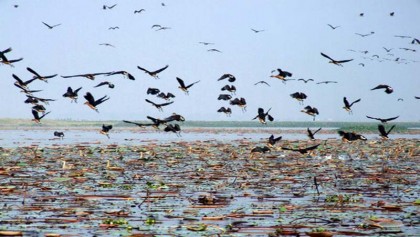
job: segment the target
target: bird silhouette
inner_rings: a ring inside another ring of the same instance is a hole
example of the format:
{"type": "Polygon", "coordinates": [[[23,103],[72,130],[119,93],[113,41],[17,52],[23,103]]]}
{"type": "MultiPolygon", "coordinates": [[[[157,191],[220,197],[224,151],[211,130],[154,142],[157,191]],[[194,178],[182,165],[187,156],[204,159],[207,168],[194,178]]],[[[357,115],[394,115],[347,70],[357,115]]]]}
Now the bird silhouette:
{"type": "Polygon", "coordinates": [[[115,4],[111,6],[103,5],[103,10],[109,9],[113,9],[117,4],[115,4]]]}
{"type": "Polygon", "coordinates": [[[380,133],[380,137],[385,140],[390,138],[388,137],[389,133],[393,130],[396,125],[394,125],[387,131],[386,131],[384,126],[381,124],[379,124],[378,127],[378,129],[380,133]]]}
{"type": "Polygon", "coordinates": [[[274,119],[269,113],[269,112],[271,109],[271,108],[266,111],[268,112],[264,112],[264,109],[262,108],[258,108],[258,112],[257,116],[256,116],[252,119],[254,120],[258,118],[260,122],[260,123],[265,124],[266,124],[266,117],[267,117],[269,121],[273,121],[274,119]]]}
{"type": "Polygon", "coordinates": [[[124,120],[123,121],[123,122],[136,125],[140,127],[156,126],[156,124],[154,123],[140,123],[124,120]]]}
{"type": "Polygon", "coordinates": [[[134,14],[140,13],[144,11],[145,11],[145,9],[139,9],[141,10],[136,10],[135,9],[134,14]]]}
{"type": "Polygon", "coordinates": [[[212,52],[216,52],[223,53],[219,50],[214,48],[210,49],[209,49],[206,51],[212,52]]]}
{"type": "Polygon", "coordinates": [[[174,96],[173,94],[169,92],[165,94],[166,93],[162,92],[158,94],[157,97],[160,98],[161,98],[168,101],[172,98],[175,98],[175,94],[174,96]]]}
{"type": "Polygon", "coordinates": [[[50,29],[52,29],[56,27],[61,25],[61,22],[60,24],[52,25],[52,26],[44,22],[41,22],[50,29]]]}
{"type": "Polygon", "coordinates": [[[181,115],[174,113],[172,115],[162,120],[165,122],[170,122],[175,121],[184,122],[185,120],[185,118],[181,115]]]}
{"type": "Polygon", "coordinates": [[[302,92],[296,92],[292,94],[289,95],[293,98],[299,101],[301,105],[302,103],[303,105],[303,99],[304,101],[307,97],[307,95],[302,92]]]}
{"type": "Polygon", "coordinates": [[[179,88],[183,91],[188,95],[189,93],[188,89],[194,85],[195,84],[199,82],[200,82],[200,80],[192,83],[188,85],[185,85],[184,81],[181,78],[177,77],[176,78],[180,86],[177,88],[179,88]]]}
{"type": "Polygon", "coordinates": [[[18,62],[24,59],[22,58],[11,60],[8,59],[5,54],[11,52],[12,50],[12,48],[10,47],[5,50],[1,51],[0,52],[0,59],[1,59],[0,63],[2,63],[6,65],[8,65],[12,67],[14,67],[13,63],[18,62]]]}
{"type": "Polygon", "coordinates": [[[109,139],[110,139],[109,132],[113,127],[112,125],[107,125],[103,124],[100,133],[107,136],[108,138],[109,139]]]}
{"type": "Polygon", "coordinates": [[[28,67],[27,66],[27,70],[33,74],[34,74],[33,78],[35,78],[45,82],[49,82],[47,80],[51,78],[53,78],[57,76],[58,74],[51,75],[47,76],[42,76],[37,73],[37,72],[32,69],[28,67]]]}
{"type": "Polygon", "coordinates": [[[45,117],[46,115],[50,113],[51,112],[47,112],[45,113],[41,116],[39,116],[38,112],[36,110],[32,110],[32,112],[34,119],[31,120],[34,121],[36,123],[40,123],[41,119],[45,117]]]}
{"type": "Polygon", "coordinates": [[[236,87],[233,85],[226,85],[220,89],[222,90],[220,91],[227,91],[233,93],[231,94],[235,94],[236,90],[236,87]]]}
{"type": "Polygon", "coordinates": [[[174,124],[168,124],[164,129],[165,132],[171,132],[175,133],[179,138],[181,136],[180,131],[181,133],[181,129],[179,125],[178,124],[172,125],[174,124]]]}
{"type": "Polygon", "coordinates": [[[302,110],[300,111],[303,112],[313,117],[313,121],[315,121],[315,116],[320,114],[319,113],[319,112],[317,108],[309,106],[307,106],[302,110]]]}
{"type": "Polygon", "coordinates": [[[228,79],[229,82],[234,82],[236,81],[236,77],[231,74],[230,74],[226,73],[228,74],[223,74],[218,80],[218,81],[226,79],[228,79]]]}
{"type": "Polygon", "coordinates": [[[302,78],[297,80],[299,81],[303,81],[305,84],[309,82],[310,81],[314,81],[314,79],[306,79],[306,80],[302,78]]]}
{"type": "Polygon", "coordinates": [[[367,140],[367,138],[360,134],[358,134],[354,132],[345,132],[340,130],[338,133],[342,138],[342,140],[346,142],[350,142],[358,140],[362,140],[363,141],[367,140]]]}
{"type": "Polygon", "coordinates": [[[374,34],[376,32],[371,31],[373,32],[367,33],[369,34],[364,34],[356,33],[354,34],[358,35],[362,37],[366,37],[374,34]]]}
{"type": "Polygon", "coordinates": [[[255,33],[259,33],[264,31],[266,30],[256,30],[251,28],[251,30],[255,33]]]}
{"type": "Polygon", "coordinates": [[[147,90],[147,94],[156,95],[161,91],[157,88],[148,88],[147,90]]]}
{"type": "Polygon", "coordinates": [[[351,107],[354,106],[352,105],[361,101],[361,99],[358,99],[354,101],[351,103],[350,104],[345,96],[343,99],[344,105],[343,109],[344,109],[350,113],[351,114],[352,114],[352,110],[351,107]]]}
{"type": "Polygon", "coordinates": [[[233,97],[231,95],[227,94],[221,94],[218,96],[218,100],[226,100],[224,101],[229,100],[233,97]]]}
{"type": "Polygon", "coordinates": [[[322,81],[315,84],[324,84],[335,83],[339,83],[336,81],[322,81]]]}
{"type": "Polygon", "coordinates": [[[110,98],[106,96],[106,95],[97,100],[94,99],[93,95],[89,92],[87,92],[84,96],[84,97],[87,101],[84,103],[92,109],[99,113],[99,111],[96,107],[100,104],[110,99],[110,98]]]}
{"type": "Polygon", "coordinates": [[[67,92],[63,94],[63,97],[66,97],[71,99],[71,103],[72,102],[74,101],[76,103],[77,103],[78,95],[78,91],[79,91],[83,88],[81,87],[80,87],[77,89],[73,91],[71,87],[68,87],[67,90],[67,92]]]}
{"type": "Polygon", "coordinates": [[[39,113],[45,114],[46,110],[46,109],[43,105],[37,104],[31,108],[33,109],[31,110],[34,110],[39,113]]]}
{"type": "Polygon", "coordinates": [[[108,30],[112,30],[121,29],[117,26],[113,27],[109,27],[108,30]]]}
{"type": "Polygon", "coordinates": [[[12,77],[17,81],[13,84],[16,86],[22,89],[24,88],[25,89],[29,89],[28,86],[30,83],[38,79],[36,78],[34,78],[26,81],[22,81],[17,75],[13,74],[12,73],[12,77]]]}
{"type": "Polygon", "coordinates": [[[221,113],[225,113],[226,115],[226,116],[230,117],[230,116],[232,112],[231,108],[227,107],[228,108],[222,107],[218,109],[217,112],[221,113]]]}
{"type": "Polygon", "coordinates": [[[155,107],[160,111],[162,112],[163,111],[162,107],[169,105],[175,102],[172,102],[174,101],[165,103],[158,104],[151,101],[147,99],[145,99],[145,101],[151,104],[155,107]]]}
{"type": "Polygon", "coordinates": [[[105,81],[98,84],[99,85],[93,86],[96,88],[102,86],[107,85],[109,89],[110,87],[112,90],[115,86],[115,85],[107,81],[105,81]]]}
{"type": "Polygon", "coordinates": [[[327,55],[321,52],[321,55],[326,58],[331,60],[328,62],[338,66],[343,66],[342,63],[344,63],[352,61],[354,59],[344,60],[335,60],[330,57],[327,55]]]}
{"type": "Polygon", "coordinates": [[[398,118],[399,118],[399,116],[388,118],[382,119],[384,118],[375,118],[377,117],[366,116],[367,118],[380,121],[382,123],[388,123],[386,122],[394,120],[398,118]]]}
{"type": "Polygon", "coordinates": [[[135,80],[135,77],[131,74],[126,71],[114,71],[116,72],[111,72],[107,74],[106,75],[106,76],[110,76],[120,74],[127,78],[127,79],[131,80],[135,80]]]}
{"type": "Polygon", "coordinates": [[[35,103],[41,102],[47,105],[49,105],[50,100],[51,101],[56,101],[53,99],[49,99],[41,98],[29,95],[26,95],[28,99],[29,99],[33,102],[30,103],[37,104],[35,103]]]}
{"type": "Polygon", "coordinates": [[[323,128],[320,128],[316,130],[313,132],[308,128],[307,129],[307,133],[308,137],[312,140],[316,140],[315,139],[314,135],[322,129],[323,128]]]}
{"type": "Polygon", "coordinates": [[[280,136],[276,138],[275,138],[273,134],[268,138],[268,141],[267,146],[269,147],[273,147],[275,144],[276,143],[282,139],[282,136],[280,136]]]}
{"type": "Polygon", "coordinates": [[[266,83],[268,82],[262,81],[260,81],[256,83],[253,85],[264,84],[268,86],[271,87],[270,84],[266,83]]]}
{"type": "Polygon", "coordinates": [[[230,101],[230,105],[237,105],[243,110],[241,111],[246,111],[246,104],[247,106],[246,99],[242,97],[239,99],[240,98],[236,98],[230,101]]]}
{"type": "Polygon", "coordinates": [[[333,30],[334,30],[339,27],[341,26],[333,26],[330,24],[326,24],[333,30]]]}
{"type": "Polygon", "coordinates": [[[92,80],[94,80],[97,75],[105,75],[110,73],[89,73],[87,74],[81,74],[75,75],[63,76],[60,77],[64,78],[69,78],[78,77],[82,77],[92,80]]]}
{"type": "Polygon", "coordinates": [[[371,89],[371,90],[384,89],[385,89],[385,93],[390,94],[394,91],[392,87],[389,86],[384,84],[381,84],[377,86],[371,89]]]}
{"type": "Polygon", "coordinates": [[[139,66],[137,66],[137,68],[143,71],[153,77],[157,79],[159,79],[158,74],[168,68],[169,65],[166,65],[166,66],[155,71],[149,71],[139,66]]]}

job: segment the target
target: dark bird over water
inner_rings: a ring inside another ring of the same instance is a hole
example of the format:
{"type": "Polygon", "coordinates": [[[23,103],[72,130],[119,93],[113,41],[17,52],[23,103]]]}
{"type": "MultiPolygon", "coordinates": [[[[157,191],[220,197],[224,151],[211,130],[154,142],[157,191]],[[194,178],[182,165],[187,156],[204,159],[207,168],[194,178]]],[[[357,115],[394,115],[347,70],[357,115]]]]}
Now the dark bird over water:
{"type": "Polygon", "coordinates": [[[302,148],[297,148],[299,149],[292,148],[282,147],[283,150],[287,150],[294,151],[298,152],[302,154],[306,154],[313,150],[317,149],[317,147],[321,144],[318,144],[310,147],[302,148]]]}
{"type": "Polygon", "coordinates": [[[343,99],[344,105],[343,109],[344,109],[350,113],[352,114],[352,112],[351,108],[353,105],[354,104],[360,102],[361,100],[360,98],[354,101],[350,104],[345,96],[343,99]]]}
{"type": "Polygon", "coordinates": [[[268,120],[272,122],[274,119],[269,113],[269,112],[271,109],[271,108],[266,111],[268,112],[264,112],[264,109],[262,108],[258,108],[258,112],[257,116],[256,116],[252,119],[254,120],[258,118],[260,123],[265,124],[266,124],[266,118],[267,116],[268,120]]]}
{"type": "Polygon", "coordinates": [[[41,119],[45,117],[46,115],[50,113],[50,112],[45,113],[41,116],[39,116],[38,112],[36,110],[32,110],[32,112],[34,119],[31,120],[34,121],[36,123],[40,123],[41,119]]]}
{"type": "Polygon", "coordinates": [[[274,143],[276,143],[282,139],[282,136],[280,136],[276,138],[275,138],[273,134],[268,138],[268,141],[267,146],[272,147],[276,144],[274,143]]]}
{"type": "Polygon", "coordinates": [[[112,125],[107,125],[103,124],[100,133],[107,136],[109,140],[109,137],[110,139],[109,132],[113,127],[112,125]]]}
{"type": "Polygon", "coordinates": [[[105,81],[98,84],[99,85],[93,86],[96,88],[102,86],[107,85],[109,89],[110,87],[112,90],[115,86],[115,85],[107,81],[105,81]]]}
{"type": "Polygon", "coordinates": [[[108,100],[109,100],[109,96],[108,98],[106,95],[97,100],[94,99],[93,95],[89,92],[87,92],[85,96],[84,94],[84,97],[87,101],[84,103],[92,109],[99,113],[98,109],[96,107],[100,104],[108,100]]]}
{"type": "Polygon", "coordinates": [[[183,122],[185,121],[185,118],[181,115],[174,113],[172,115],[162,120],[165,122],[170,122],[174,121],[183,122]]]}
{"type": "Polygon", "coordinates": [[[286,80],[284,79],[287,77],[291,77],[292,75],[292,73],[285,71],[284,71],[279,68],[277,70],[278,74],[276,75],[271,75],[270,77],[276,78],[282,80],[283,82],[284,84],[286,80]]]}
{"type": "Polygon", "coordinates": [[[384,84],[381,84],[377,86],[376,87],[371,89],[372,90],[381,89],[385,89],[385,93],[390,94],[393,92],[393,88],[389,86],[384,84]]]}
{"type": "Polygon", "coordinates": [[[367,138],[362,135],[358,134],[354,132],[345,132],[340,130],[339,132],[338,130],[339,135],[341,136],[343,141],[348,142],[359,140],[367,140],[367,138]]]}
{"type": "Polygon", "coordinates": [[[232,112],[231,108],[227,107],[229,108],[222,107],[218,109],[217,112],[221,113],[225,113],[226,115],[226,116],[230,117],[230,116],[232,112]]]}
{"type": "Polygon", "coordinates": [[[46,108],[42,105],[38,104],[34,106],[33,105],[32,110],[35,110],[36,112],[44,114],[46,110],[46,108]]]}
{"type": "Polygon", "coordinates": [[[235,76],[234,76],[231,74],[223,74],[218,80],[218,81],[223,80],[227,78],[229,82],[235,82],[236,80],[235,76]]]}
{"type": "Polygon", "coordinates": [[[57,76],[57,74],[46,76],[42,76],[37,73],[37,72],[32,69],[28,67],[27,66],[27,70],[33,74],[34,74],[33,78],[35,78],[41,80],[45,82],[47,82],[48,79],[53,78],[56,76],[57,76]]]}
{"type": "Polygon", "coordinates": [[[180,135],[181,130],[180,126],[178,124],[172,125],[174,124],[168,124],[164,129],[165,132],[171,132],[175,133],[178,137],[182,135],[180,135]]]}
{"type": "Polygon", "coordinates": [[[321,55],[326,58],[331,60],[328,62],[334,64],[338,66],[342,66],[342,63],[344,63],[352,61],[354,59],[344,60],[335,60],[330,57],[327,55],[321,52],[321,55]]]}
{"type": "Polygon", "coordinates": [[[157,125],[154,123],[140,123],[124,120],[123,121],[123,122],[136,125],[140,127],[155,126],[157,125]]]}
{"type": "Polygon", "coordinates": [[[266,82],[264,81],[260,81],[256,83],[253,85],[261,84],[265,84],[270,87],[272,87],[266,82]]]}
{"type": "Polygon", "coordinates": [[[314,135],[322,129],[323,128],[320,128],[316,130],[313,132],[308,128],[307,129],[307,133],[308,137],[312,140],[316,140],[315,139],[314,135]]]}
{"type": "Polygon", "coordinates": [[[188,95],[189,93],[188,89],[194,85],[195,84],[199,82],[200,82],[200,80],[192,83],[188,85],[185,85],[184,81],[181,78],[177,77],[176,78],[180,86],[177,88],[179,88],[183,91],[188,95]]]}
{"type": "Polygon", "coordinates": [[[140,67],[141,66],[137,66],[137,68],[143,71],[153,77],[157,79],[160,77],[158,77],[158,73],[159,73],[163,71],[168,68],[169,65],[166,65],[166,66],[162,68],[155,71],[149,71],[145,69],[140,67]]]}
{"type": "Polygon", "coordinates": [[[78,93],[78,91],[82,89],[82,87],[80,87],[77,89],[73,91],[71,87],[68,87],[67,90],[67,92],[63,94],[63,97],[67,97],[71,99],[71,103],[72,102],[74,101],[76,103],[77,103],[78,93]]]}
{"type": "Polygon", "coordinates": [[[390,138],[388,136],[390,132],[394,129],[395,125],[394,125],[387,131],[386,131],[384,126],[381,124],[379,124],[378,127],[378,129],[380,133],[380,137],[385,140],[390,138]]]}
{"type": "Polygon", "coordinates": [[[315,121],[315,116],[320,114],[319,113],[319,112],[317,108],[309,106],[307,106],[302,110],[300,111],[303,112],[311,116],[313,116],[313,121],[315,121]]]}
{"type": "Polygon", "coordinates": [[[54,134],[54,136],[62,139],[64,138],[64,134],[65,133],[56,131],[52,134],[54,134]]]}
{"type": "Polygon", "coordinates": [[[41,22],[50,29],[54,29],[53,28],[58,26],[62,24],[60,23],[61,24],[52,25],[52,26],[44,22],[41,22]]]}
{"type": "Polygon", "coordinates": [[[169,105],[175,102],[171,101],[173,102],[161,103],[162,104],[157,104],[147,99],[145,99],[145,101],[151,104],[155,107],[160,111],[162,112],[163,111],[162,107],[169,105]]]}
{"type": "Polygon", "coordinates": [[[367,118],[377,120],[382,122],[380,123],[388,123],[386,122],[394,120],[398,118],[400,117],[398,116],[384,119],[382,118],[377,118],[369,116],[366,116],[367,118]]]}

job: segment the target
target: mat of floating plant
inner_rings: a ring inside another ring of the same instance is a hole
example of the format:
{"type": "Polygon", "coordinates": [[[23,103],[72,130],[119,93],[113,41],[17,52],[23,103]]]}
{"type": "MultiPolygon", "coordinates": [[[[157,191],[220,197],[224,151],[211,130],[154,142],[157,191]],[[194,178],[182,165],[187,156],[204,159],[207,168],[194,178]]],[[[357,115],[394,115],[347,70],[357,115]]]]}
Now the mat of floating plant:
{"type": "Polygon", "coordinates": [[[303,156],[298,153],[281,150],[280,146],[287,147],[309,146],[318,143],[309,141],[284,141],[269,153],[250,156],[250,149],[256,145],[263,145],[261,141],[241,139],[229,142],[205,141],[159,143],[150,142],[145,145],[133,146],[106,145],[98,144],[56,145],[43,147],[29,146],[14,148],[0,148],[0,190],[1,196],[0,235],[23,235],[28,236],[41,234],[53,236],[66,235],[78,236],[107,235],[142,236],[165,235],[184,236],[211,235],[230,236],[257,235],[270,236],[290,235],[311,236],[364,236],[381,235],[394,236],[413,235],[419,231],[418,205],[420,204],[418,178],[420,152],[419,139],[406,139],[345,143],[335,139],[323,142],[311,157],[303,156]]]}

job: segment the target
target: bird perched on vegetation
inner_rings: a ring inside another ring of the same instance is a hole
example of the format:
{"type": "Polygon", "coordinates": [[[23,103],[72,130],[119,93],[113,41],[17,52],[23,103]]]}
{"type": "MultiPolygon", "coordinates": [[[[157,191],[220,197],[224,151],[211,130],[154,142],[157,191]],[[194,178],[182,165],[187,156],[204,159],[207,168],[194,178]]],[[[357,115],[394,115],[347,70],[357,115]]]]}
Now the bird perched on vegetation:
{"type": "Polygon", "coordinates": [[[226,85],[220,89],[223,91],[225,91],[225,90],[232,93],[233,94],[235,94],[236,90],[236,87],[233,85],[226,85]]]}
{"type": "Polygon", "coordinates": [[[257,118],[259,119],[260,123],[265,124],[266,124],[266,117],[267,117],[269,121],[273,121],[274,119],[269,113],[269,112],[271,109],[271,108],[266,111],[268,112],[264,112],[264,109],[262,108],[258,108],[258,112],[257,116],[256,116],[252,119],[255,120],[257,118]]]}
{"type": "Polygon", "coordinates": [[[228,108],[222,107],[218,109],[217,112],[221,113],[225,113],[226,115],[226,116],[230,117],[230,116],[232,112],[231,108],[227,107],[228,108]]]}
{"type": "Polygon", "coordinates": [[[227,78],[229,82],[234,82],[236,81],[236,77],[231,74],[223,74],[218,80],[218,81],[223,80],[227,78]]]}
{"type": "Polygon", "coordinates": [[[42,76],[37,73],[37,72],[32,69],[28,67],[27,66],[27,70],[33,74],[34,74],[33,78],[36,79],[38,79],[45,82],[49,82],[47,80],[51,78],[53,78],[57,76],[58,74],[51,75],[47,76],[42,76]]]}
{"type": "Polygon", "coordinates": [[[38,112],[36,110],[32,110],[32,112],[34,119],[31,120],[34,121],[36,123],[40,123],[41,119],[45,117],[46,115],[50,113],[51,112],[47,112],[45,113],[41,116],[39,116],[38,112]]]}
{"type": "Polygon", "coordinates": [[[394,125],[387,131],[386,131],[384,126],[381,124],[379,124],[378,127],[378,129],[380,133],[380,137],[385,140],[389,139],[388,135],[389,135],[390,132],[394,129],[395,125],[394,125]]]}
{"type": "Polygon", "coordinates": [[[389,118],[383,119],[384,118],[379,118],[368,116],[366,116],[367,118],[377,120],[382,122],[380,123],[388,123],[386,122],[391,121],[397,119],[399,116],[389,118]]]}
{"type": "Polygon", "coordinates": [[[231,95],[227,94],[221,94],[218,96],[218,100],[226,100],[224,101],[229,100],[233,97],[231,95]]]}
{"type": "Polygon", "coordinates": [[[112,125],[107,125],[103,124],[100,133],[107,136],[109,140],[109,137],[110,139],[109,132],[113,127],[112,125]]]}
{"type": "Polygon", "coordinates": [[[101,86],[108,85],[108,89],[109,88],[113,89],[115,86],[115,85],[107,81],[105,81],[98,84],[99,85],[93,86],[96,88],[101,86]]]}
{"type": "Polygon", "coordinates": [[[367,138],[362,135],[358,134],[354,132],[345,132],[340,130],[339,132],[338,130],[339,135],[342,136],[342,140],[346,142],[349,142],[359,140],[367,140],[367,138]]]}
{"type": "Polygon", "coordinates": [[[315,116],[320,114],[319,113],[319,112],[317,108],[309,106],[307,106],[302,110],[300,111],[303,112],[311,116],[313,116],[313,121],[315,121],[315,116]]]}
{"type": "Polygon", "coordinates": [[[168,101],[169,100],[172,98],[175,98],[175,94],[174,96],[173,94],[169,92],[165,94],[166,93],[162,92],[158,94],[157,97],[160,98],[161,98],[168,101]]]}
{"type": "MultiPolygon", "coordinates": [[[[292,73],[285,71],[284,71],[279,68],[277,70],[278,74],[276,75],[271,75],[270,77],[276,78],[282,80],[283,83],[285,83],[286,79],[285,81],[286,77],[291,77],[292,75],[292,73]]],[[[273,72],[276,70],[271,71],[273,72]]]]}
{"type": "Polygon", "coordinates": [[[180,131],[181,133],[181,129],[179,125],[178,124],[172,125],[174,124],[168,124],[164,129],[165,132],[171,132],[175,133],[178,137],[181,136],[180,131]]]}
{"type": "Polygon", "coordinates": [[[344,105],[343,109],[344,109],[350,113],[351,114],[352,114],[352,110],[351,109],[352,105],[361,101],[361,99],[360,98],[356,100],[350,104],[345,96],[343,99],[344,105]]]}
{"type": "Polygon", "coordinates": [[[323,128],[320,128],[316,130],[313,132],[308,128],[307,129],[307,133],[308,137],[312,140],[316,140],[315,139],[314,135],[322,129],[323,128]]]}
{"type": "Polygon", "coordinates": [[[93,95],[89,92],[87,92],[84,96],[84,97],[87,101],[84,103],[92,109],[99,113],[98,109],[96,107],[100,104],[110,99],[107,95],[104,96],[97,100],[94,99],[93,95]]]}
{"type": "Polygon", "coordinates": [[[372,90],[381,89],[385,89],[385,93],[390,94],[393,92],[393,88],[389,86],[384,84],[381,84],[377,86],[376,87],[371,89],[372,90]]]}
{"type": "Polygon", "coordinates": [[[77,89],[73,91],[71,87],[68,87],[67,90],[67,92],[63,94],[63,97],[67,97],[71,99],[71,103],[72,102],[74,101],[76,103],[77,103],[78,95],[78,91],[82,89],[82,87],[80,87],[77,89]]]}
{"type": "Polygon", "coordinates": [[[180,86],[177,88],[179,88],[183,91],[188,95],[189,93],[188,89],[194,85],[195,84],[199,82],[200,82],[200,80],[192,83],[188,85],[185,85],[184,81],[181,78],[177,77],[176,78],[180,86]]]}
{"type": "Polygon", "coordinates": [[[267,146],[269,147],[273,147],[275,144],[276,143],[282,139],[282,136],[280,136],[276,138],[275,138],[273,134],[268,138],[268,141],[267,146]]]}
{"type": "Polygon", "coordinates": [[[63,139],[65,135],[64,136],[64,132],[60,132],[56,131],[54,132],[54,136],[59,138],[63,139]]]}
{"type": "Polygon", "coordinates": [[[334,64],[338,66],[343,66],[342,63],[344,63],[352,61],[354,59],[344,60],[335,60],[330,57],[327,55],[321,52],[321,55],[326,58],[331,60],[328,62],[334,64]]]}
{"type": "Polygon", "coordinates": [[[304,101],[307,97],[307,95],[302,92],[296,92],[292,94],[289,95],[293,98],[299,101],[301,105],[302,103],[303,105],[303,99],[304,101]]]}
{"type": "Polygon", "coordinates": [[[247,104],[245,98],[242,97],[239,99],[240,98],[236,98],[230,101],[230,105],[237,105],[244,111],[246,111],[246,106],[247,104]]]}
{"type": "Polygon", "coordinates": [[[172,102],[174,101],[165,103],[157,104],[147,99],[145,99],[145,101],[151,104],[155,107],[160,111],[163,112],[163,111],[162,107],[165,106],[169,105],[175,102],[172,102]]]}
{"type": "Polygon", "coordinates": [[[139,66],[137,66],[137,68],[143,71],[156,79],[159,79],[158,74],[168,68],[169,65],[166,65],[166,66],[155,71],[149,71],[139,66]]]}

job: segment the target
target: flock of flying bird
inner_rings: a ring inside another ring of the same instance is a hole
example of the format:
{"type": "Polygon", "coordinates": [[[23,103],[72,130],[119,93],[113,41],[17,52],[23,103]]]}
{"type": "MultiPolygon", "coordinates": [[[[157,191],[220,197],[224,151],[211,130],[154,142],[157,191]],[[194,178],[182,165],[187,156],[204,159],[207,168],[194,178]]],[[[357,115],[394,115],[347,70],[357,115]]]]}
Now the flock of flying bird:
{"type": "MultiPolygon", "coordinates": [[[[26,81],[14,74],[12,76],[15,80],[14,85],[19,88],[26,94],[26,98],[25,103],[33,105],[31,109],[34,122],[39,123],[46,116],[50,113],[44,106],[55,100],[42,98],[32,95],[42,90],[33,90],[29,89],[29,84],[38,80],[46,82],[50,79],[56,77],[58,74],[43,76],[28,66],[27,70],[32,74],[32,78],[26,81]]],[[[141,127],[153,127],[158,129],[164,125],[164,132],[173,132],[179,137],[181,129],[179,124],[171,122],[180,122],[185,121],[184,117],[174,112],[173,114],[163,119],[146,116],[151,121],[147,123],[142,123],[125,120],[123,122],[141,127]]],[[[247,102],[245,98],[241,97],[233,98],[236,93],[236,86],[232,84],[225,84],[221,89],[222,93],[218,96],[217,100],[227,101],[228,104],[219,108],[217,112],[224,113],[229,117],[233,110],[228,106],[238,106],[244,113],[246,110],[247,102]]],[[[160,111],[163,111],[163,108],[172,104],[175,97],[174,93],[161,91],[157,88],[148,88],[146,93],[166,101],[162,103],[148,99],[144,100],[160,111]]],[[[78,74],[61,76],[63,78],[83,77],[93,81],[96,76],[100,76],[107,77],[117,75],[121,75],[130,80],[135,80],[135,77],[127,71],[111,71],[112,72],[78,74]]],[[[279,80],[285,83],[291,80],[301,81],[304,83],[315,82],[315,79],[291,79],[293,73],[277,68],[271,72],[271,77],[279,80]]],[[[96,99],[92,92],[86,91],[84,98],[86,100],[84,104],[94,111],[99,112],[97,107],[111,98],[106,95],[96,99]]],[[[379,118],[370,116],[366,116],[367,118],[380,121],[378,128],[380,135],[383,139],[387,139],[390,132],[394,129],[395,125],[387,130],[383,124],[398,118],[399,116],[388,118],[379,118]]],[[[271,122],[274,121],[274,117],[270,114],[271,109],[258,108],[257,113],[253,120],[258,119],[260,123],[267,124],[267,120],[271,122]]],[[[13,66],[13,64],[23,60],[23,58],[9,59],[9,55],[12,51],[11,46],[7,49],[0,51],[0,63],[13,66]]],[[[275,137],[272,134],[268,139],[267,146],[256,147],[251,151],[252,153],[259,152],[264,153],[269,151],[282,137],[275,137]]],[[[339,135],[346,141],[363,140],[367,139],[362,135],[352,132],[339,131],[339,135]]],[[[70,99],[71,103],[77,103],[78,95],[82,87],[76,89],[69,86],[66,91],[62,96],[70,99]]],[[[183,79],[176,77],[180,89],[188,96],[189,90],[200,81],[196,81],[191,83],[186,83],[183,79]]],[[[155,79],[159,79],[159,74],[168,68],[169,64],[159,69],[153,71],[137,66],[138,70],[142,71],[155,79]]],[[[321,51],[321,56],[329,60],[331,64],[342,67],[354,59],[336,60],[321,51]]],[[[343,108],[351,114],[353,106],[357,103],[362,102],[361,97],[350,102],[347,97],[343,97],[343,108]]],[[[307,105],[300,111],[312,117],[314,121],[319,112],[317,108],[309,105],[307,105]]],[[[305,154],[317,148],[320,144],[308,147],[295,149],[294,148],[282,147],[282,149],[295,151],[305,154]]],[[[304,92],[296,92],[289,95],[298,101],[301,106],[308,97],[304,92]]],[[[233,84],[236,81],[236,77],[228,72],[218,77],[217,81],[227,81],[233,84]]],[[[377,90],[382,89],[385,93],[390,94],[394,91],[391,86],[384,84],[380,84],[370,90],[377,90]]],[[[112,125],[103,124],[100,133],[106,135],[109,139],[109,132],[112,128],[112,125]]],[[[111,89],[116,86],[109,81],[103,81],[93,87],[94,88],[105,86],[111,89]]],[[[307,133],[310,140],[315,140],[315,134],[321,130],[320,128],[312,132],[308,127],[307,133]]],[[[171,28],[153,24],[152,28],[157,28],[157,30],[165,30],[171,28]]],[[[60,26],[61,24],[50,25],[44,22],[41,22],[50,29],[60,26]]],[[[64,138],[64,133],[55,131],[53,136],[64,138]]],[[[271,86],[267,81],[260,81],[253,84],[271,86]]],[[[103,10],[112,10],[117,4],[111,6],[103,5],[103,10]]],[[[337,81],[321,81],[316,84],[321,84],[338,83],[337,81]]],[[[413,38],[411,44],[416,45],[420,44],[419,39],[413,38]]],[[[134,14],[144,12],[145,9],[134,10],[134,14]]],[[[341,26],[328,25],[334,31],[341,26]]],[[[355,34],[365,37],[372,35],[374,32],[367,34],[355,34]]],[[[250,29],[257,34],[265,30],[260,30],[250,29]]],[[[208,45],[213,44],[206,42],[198,42],[201,44],[208,45]]],[[[417,50],[406,48],[400,48],[414,52],[417,50]]],[[[389,53],[392,49],[383,48],[389,53]]],[[[118,26],[108,28],[111,29],[118,29],[118,26]]],[[[220,51],[216,49],[210,49],[208,51],[220,51]]],[[[101,45],[113,46],[109,44],[105,43],[101,45]]],[[[409,36],[396,36],[403,38],[409,36]]],[[[399,58],[394,61],[402,61],[399,58]]],[[[420,98],[415,96],[416,100],[420,98]]],[[[360,17],[364,16],[363,12],[360,17]]],[[[163,2],[161,6],[165,6],[163,2]]],[[[390,16],[394,16],[393,12],[390,16]]]]}

